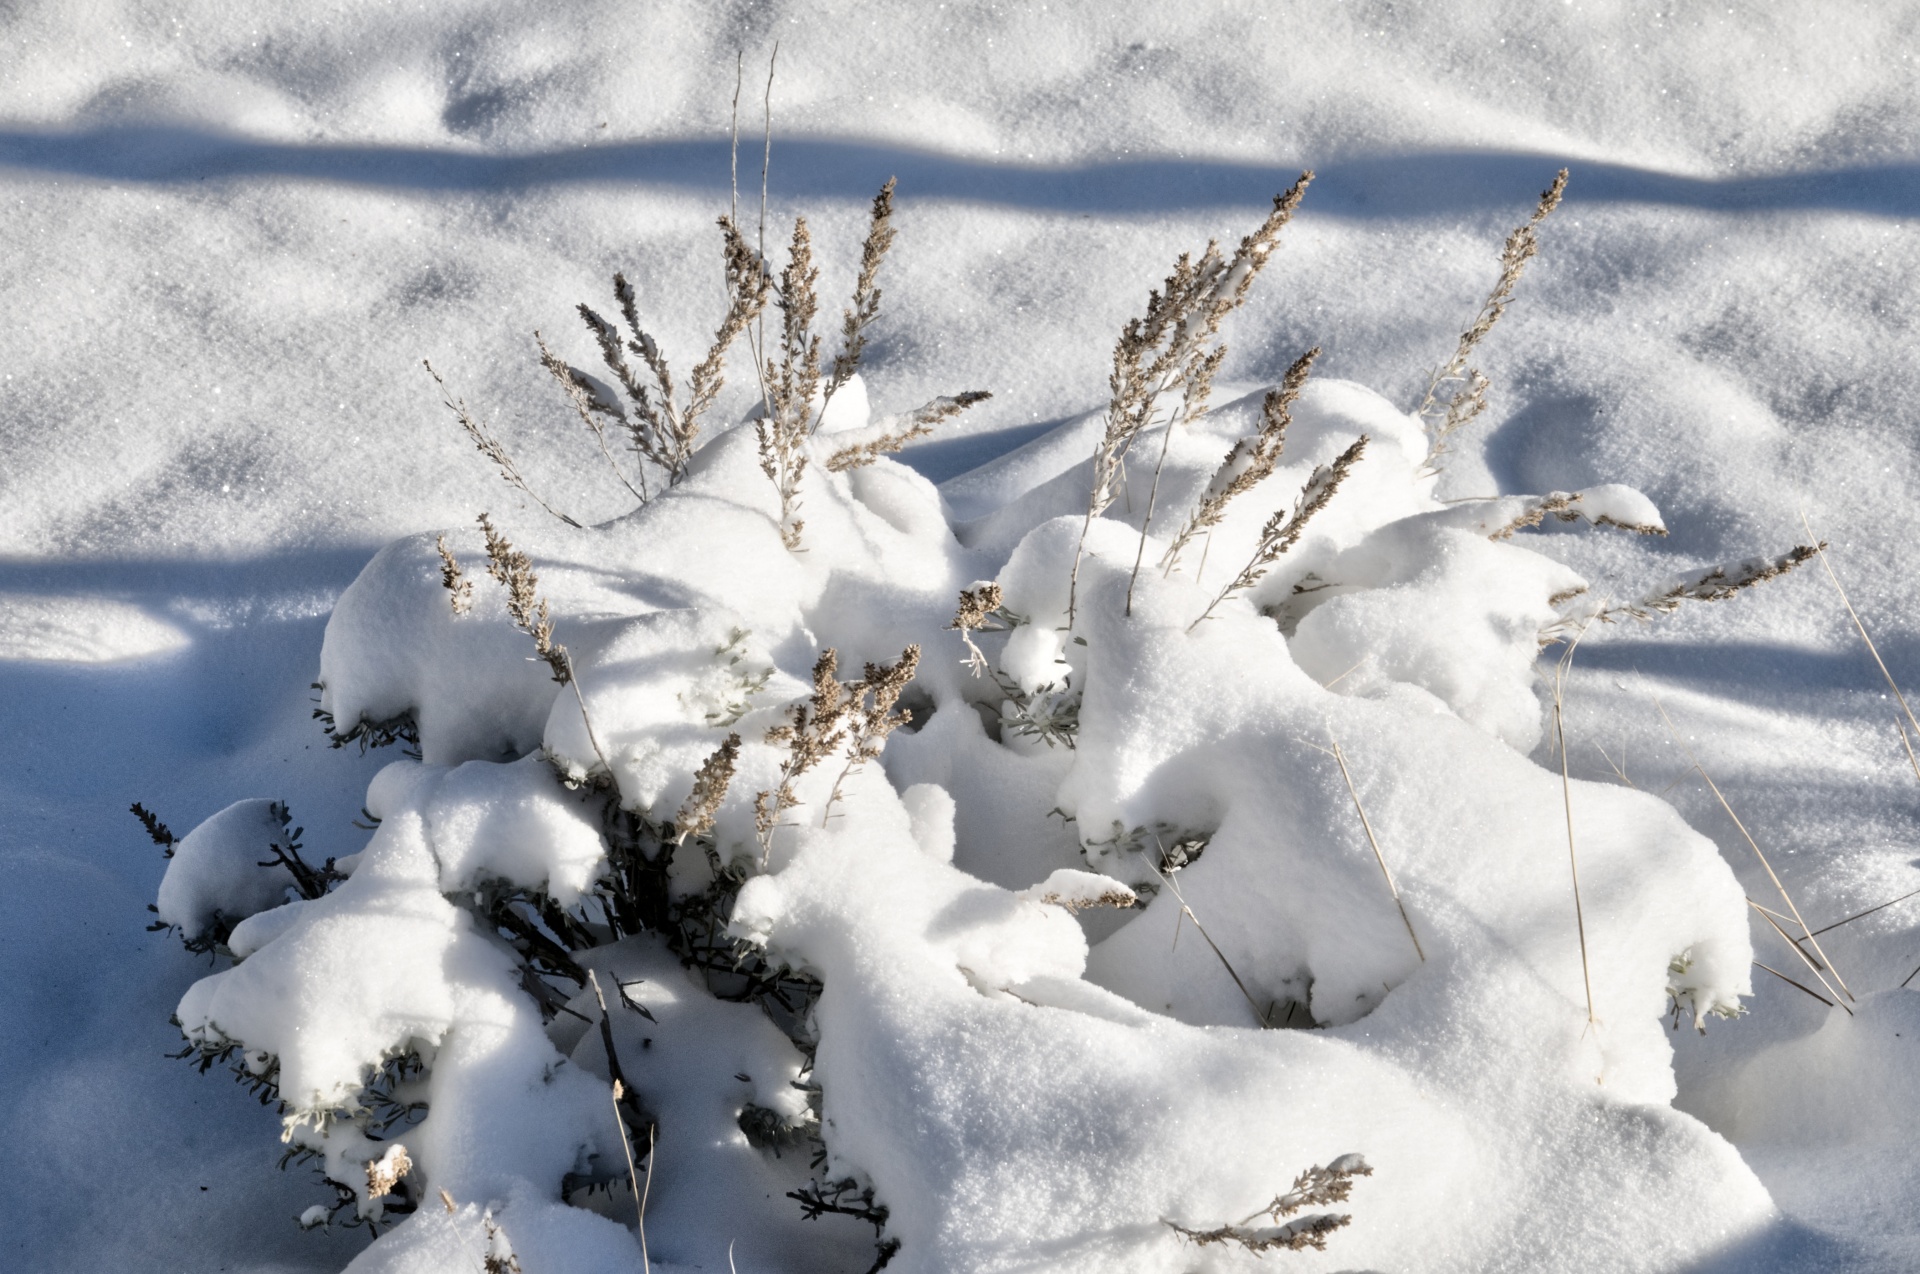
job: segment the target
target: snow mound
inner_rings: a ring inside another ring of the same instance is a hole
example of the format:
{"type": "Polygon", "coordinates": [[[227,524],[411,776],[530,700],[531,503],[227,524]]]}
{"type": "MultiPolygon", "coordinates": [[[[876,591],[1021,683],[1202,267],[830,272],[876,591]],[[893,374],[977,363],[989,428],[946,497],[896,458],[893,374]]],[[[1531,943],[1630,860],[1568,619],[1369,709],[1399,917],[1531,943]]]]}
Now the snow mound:
{"type": "Polygon", "coordinates": [[[1193,1233],[1243,1225],[1311,1166],[1372,1165],[1311,1267],[1658,1270],[1704,1258],[1767,1220],[1769,1199],[1728,1143],[1671,1104],[1675,1089],[1664,1017],[1737,1014],[1751,958],[1743,892],[1713,846],[1644,792],[1562,780],[1527,757],[1543,733],[1535,660],[1586,583],[1518,535],[1550,515],[1656,534],[1652,502],[1623,486],[1449,505],[1435,498],[1430,429],[1360,384],[1308,380],[1292,402],[1282,451],[1259,476],[1237,459],[1276,418],[1273,392],[1239,386],[1206,415],[1153,414],[1124,466],[1106,460],[1114,408],[1066,424],[1057,469],[999,508],[956,526],[937,488],[887,457],[857,381],[822,428],[781,442],[781,409],[716,433],[631,513],[591,528],[552,524],[412,537],[382,549],[340,601],[325,636],[322,705],[337,739],[417,739],[420,757],[381,770],[366,799],[378,829],[312,896],[269,912],[272,877],[240,872],[237,849],[278,807],[236,806],[183,840],[162,890],[162,917],[184,926],[233,915],[232,965],[191,988],[177,1014],[194,1046],[272,1086],[293,1144],[312,1152],[357,1218],[413,1213],[355,1268],[425,1272],[497,1240],[545,1272],[628,1266],[631,1191],[657,1198],[644,1238],[664,1264],[717,1265],[716,1208],[756,1267],[809,1268],[873,1237],[907,1271],[1191,1269],[1193,1233]]]}

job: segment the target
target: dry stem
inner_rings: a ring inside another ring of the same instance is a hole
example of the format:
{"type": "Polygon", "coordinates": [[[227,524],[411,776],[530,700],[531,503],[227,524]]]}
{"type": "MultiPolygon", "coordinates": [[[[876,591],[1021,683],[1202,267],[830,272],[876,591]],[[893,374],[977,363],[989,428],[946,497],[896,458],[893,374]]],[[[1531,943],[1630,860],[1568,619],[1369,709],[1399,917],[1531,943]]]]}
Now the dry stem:
{"type": "Polygon", "coordinates": [[[1210,242],[1197,263],[1184,253],[1161,288],[1150,293],[1145,313],[1125,324],[1115,347],[1109,381],[1110,400],[1103,433],[1093,458],[1093,480],[1070,580],[1068,628],[1076,614],[1078,573],[1092,519],[1109,507],[1124,484],[1126,456],[1139,434],[1156,420],[1159,398],[1177,385],[1182,389],[1181,401],[1166,422],[1169,428],[1202,415],[1226,347],[1217,340],[1223,318],[1240,306],[1314,177],[1310,170],[1274,199],[1273,210],[1255,231],[1243,239],[1231,257],[1223,257],[1216,242],[1210,242]]]}
{"type": "Polygon", "coordinates": [[[1528,221],[1508,235],[1503,248],[1499,278],[1468,329],[1462,334],[1451,358],[1434,371],[1414,414],[1428,431],[1429,449],[1424,471],[1437,472],[1452,435],[1475,419],[1485,408],[1486,378],[1466,366],[1474,350],[1504,314],[1513,299],[1514,290],[1527,265],[1538,252],[1538,227],[1559,206],[1567,184],[1568,171],[1562,168],[1542,196],[1528,221]],[[1464,386],[1442,400],[1442,390],[1449,385],[1464,386]]]}
{"type": "Polygon", "coordinates": [[[887,429],[872,439],[842,448],[831,455],[824,466],[831,472],[843,472],[875,463],[883,456],[899,452],[906,444],[931,433],[936,425],[991,397],[988,391],[965,391],[957,395],[939,397],[903,416],[891,419],[887,429]]]}
{"type": "Polygon", "coordinates": [[[423,360],[423,364],[441,390],[444,402],[481,454],[495,465],[504,480],[524,494],[551,515],[568,525],[578,528],[580,524],[570,517],[556,510],[530,488],[501,444],[484,430],[469,412],[463,399],[456,399],[428,360],[423,360]]]}
{"type": "Polygon", "coordinates": [[[1249,562],[1221,591],[1197,619],[1187,627],[1189,633],[1211,615],[1214,609],[1232,594],[1252,588],[1267,573],[1273,562],[1290,550],[1303,534],[1306,524],[1328,504],[1354,466],[1363,455],[1370,440],[1367,435],[1362,435],[1331,463],[1316,467],[1301,491],[1290,517],[1284,509],[1276,511],[1263,528],[1261,537],[1249,562]]]}
{"type": "Polygon", "coordinates": [[[1278,387],[1268,392],[1263,401],[1261,424],[1257,434],[1237,440],[1213,476],[1197,508],[1172,541],[1160,562],[1167,574],[1177,565],[1180,554],[1196,535],[1220,525],[1230,502],[1271,475],[1284,451],[1285,435],[1291,422],[1290,411],[1321,351],[1316,345],[1292,364],[1278,387]]]}
{"type": "Polygon", "coordinates": [[[1332,752],[1337,762],[1370,845],[1403,921],[1417,955],[1423,964],[1426,960],[1423,949],[1415,932],[1401,894],[1391,873],[1357,792],[1342,750],[1336,739],[1332,741],[1332,752]]]}

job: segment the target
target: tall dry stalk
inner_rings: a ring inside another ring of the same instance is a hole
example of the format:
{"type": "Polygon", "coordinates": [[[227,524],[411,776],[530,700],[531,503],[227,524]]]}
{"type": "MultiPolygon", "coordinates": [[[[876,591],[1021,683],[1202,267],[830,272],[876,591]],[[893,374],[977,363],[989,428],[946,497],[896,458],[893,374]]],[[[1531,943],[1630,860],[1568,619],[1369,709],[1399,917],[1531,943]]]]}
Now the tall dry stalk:
{"type": "Polygon", "coordinates": [[[1419,960],[1424,963],[1426,959],[1423,948],[1416,934],[1402,896],[1387,864],[1373,828],[1362,804],[1342,750],[1338,742],[1334,739],[1330,753],[1335,757],[1366,836],[1419,960]]]}
{"type": "Polygon", "coordinates": [[[1308,522],[1325,508],[1364,453],[1370,440],[1367,435],[1362,435],[1330,463],[1317,466],[1305,484],[1290,514],[1284,509],[1276,511],[1263,528],[1260,539],[1249,561],[1187,628],[1190,633],[1231,595],[1251,588],[1260,581],[1275,562],[1298,542],[1308,522]]]}
{"type": "MultiPolygon", "coordinates": [[[[589,741],[608,778],[617,785],[613,770],[599,742],[567,648],[552,641],[553,623],[549,604],[537,594],[538,579],[530,559],[494,527],[485,511],[477,519],[485,538],[490,576],[507,592],[507,608],[514,624],[533,639],[537,656],[549,666],[554,681],[572,687],[589,741]]],[[[443,559],[443,582],[447,570],[443,559]]]]}
{"type": "Polygon", "coordinates": [[[1487,379],[1467,365],[1474,351],[1505,313],[1528,263],[1538,252],[1538,230],[1542,222],[1559,206],[1567,186],[1568,170],[1563,168],[1543,193],[1530,219],[1507,236],[1501,256],[1499,278],[1469,327],[1463,332],[1450,359],[1434,370],[1413,415],[1420,420],[1428,435],[1430,445],[1423,472],[1437,473],[1452,436],[1479,416],[1486,406],[1487,379]]]}
{"type": "Polygon", "coordinates": [[[1263,401],[1260,429],[1253,435],[1237,440],[1209,482],[1197,508],[1176,535],[1160,561],[1167,574],[1177,565],[1179,556],[1195,536],[1220,525],[1231,502],[1272,474],[1284,451],[1286,433],[1291,423],[1290,408],[1300,393],[1321,350],[1316,345],[1291,365],[1279,386],[1267,393],[1263,401]]]}
{"type": "MultiPolygon", "coordinates": [[[[1802,917],[1799,909],[1769,860],[1743,822],[1733,810],[1722,792],[1675,728],[1660,699],[1656,695],[1651,698],[1671,737],[1687,758],[1691,769],[1699,774],[1762,866],[1787,908],[1793,922],[1800,930],[1803,937],[1796,939],[1782,931],[1782,936],[1825,985],[1821,966],[1835,978],[1835,1001],[1854,1000],[1852,994],[1802,917]],[[1807,942],[1818,956],[1818,966],[1800,945],[1801,940],[1807,942]]],[[[1839,1005],[1851,1014],[1852,1010],[1842,1001],[1839,1005]]]]}
{"type": "Polygon", "coordinates": [[[1572,887],[1589,1027],[1597,1025],[1591,982],[1588,946],[1584,926],[1584,912],[1579,885],[1577,853],[1572,808],[1569,762],[1564,723],[1565,682],[1583,631],[1577,634],[1557,664],[1553,686],[1554,721],[1561,768],[1564,810],[1572,887]]]}
{"type": "MultiPolygon", "coordinates": [[[[1124,485],[1126,457],[1138,435],[1158,420],[1159,399],[1178,386],[1182,397],[1165,422],[1168,430],[1203,413],[1226,348],[1218,338],[1221,321],[1242,304],[1315,175],[1310,170],[1274,199],[1274,209],[1254,232],[1243,239],[1231,257],[1223,256],[1216,242],[1210,242],[1197,262],[1184,253],[1161,288],[1150,293],[1145,313],[1125,324],[1115,347],[1109,380],[1110,398],[1101,438],[1094,452],[1092,486],[1070,577],[1068,625],[1071,629],[1076,611],[1078,574],[1092,520],[1108,509],[1124,485]]],[[[1160,472],[1156,467],[1154,496],[1160,472]]]]}
{"type": "Polygon", "coordinates": [[[463,400],[455,397],[429,361],[423,359],[423,365],[441,390],[443,401],[480,453],[495,465],[503,480],[520,491],[552,516],[570,526],[579,528],[580,524],[568,515],[561,513],[531,489],[502,445],[474,419],[463,400]]]}

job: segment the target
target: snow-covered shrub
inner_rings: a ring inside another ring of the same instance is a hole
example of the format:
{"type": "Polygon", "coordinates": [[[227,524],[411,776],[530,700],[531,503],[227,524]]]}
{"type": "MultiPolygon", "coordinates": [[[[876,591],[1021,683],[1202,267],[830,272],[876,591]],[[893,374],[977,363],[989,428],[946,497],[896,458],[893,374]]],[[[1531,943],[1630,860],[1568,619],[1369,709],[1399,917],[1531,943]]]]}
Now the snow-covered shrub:
{"type": "Polygon", "coordinates": [[[1733,1013],[1751,988],[1743,894],[1711,845],[1646,793],[1563,780],[1528,757],[1543,735],[1535,659],[1542,644],[1611,612],[1582,600],[1584,581],[1516,535],[1548,516],[1658,534],[1652,504],[1621,486],[1443,504],[1433,492],[1444,449],[1486,401],[1467,357],[1509,299],[1560,184],[1506,249],[1499,286],[1416,414],[1299,361],[1277,388],[1216,386],[1223,323],[1272,254],[1306,177],[1235,251],[1186,258],[1117,345],[1111,399],[1043,444],[1056,469],[967,523],[891,451],[977,394],[876,420],[856,370],[891,224],[891,185],[880,197],[836,360],[823,364],[805,224],[778,279],[727,224],[729,308],[686,405],[622,278],[624,331],[582,307],[617,389],[542,352],[586,424],[629,433],[637,509],[593,528],[555,520],[419,534],[381,549],[336,605],[321,658],[322,708],[339,738],[417,737],[370,785],[371,839],[311,888],[254,855],[283,828],[280,808],[243,802],[180,841],[161,892],[161,921],[221,937],[234,962],[188,991],[177,1017],[204,1065],[227,1059],[280,1100],[289,1145],[319,1159],[349,1218],[421,1209],[354,1263],[357,1270],[474,1269],[504,1250],[531,1272],[634,1268],[642,1194],[648,1258],[663,1266],[852,1270],[873,1259],[911,1270],[1224,1268],[1285,1247],[1284,1262],[1430,1270],[1665,1268],[1702,1255],[1767,1215],[1768,1198],[1726,1142],[1676,1111],[1664,1012],[1733,1013]],[[728,345],[762,321],[770,297],[779,322],[747,339],[761,399],[743,424],[701,432],[728,345]],[[1352,1193],[1352,1217],[1289,1217],[1352,1193]],[[1577,906],[1567,821],[1579,827],[1577,906]]]}

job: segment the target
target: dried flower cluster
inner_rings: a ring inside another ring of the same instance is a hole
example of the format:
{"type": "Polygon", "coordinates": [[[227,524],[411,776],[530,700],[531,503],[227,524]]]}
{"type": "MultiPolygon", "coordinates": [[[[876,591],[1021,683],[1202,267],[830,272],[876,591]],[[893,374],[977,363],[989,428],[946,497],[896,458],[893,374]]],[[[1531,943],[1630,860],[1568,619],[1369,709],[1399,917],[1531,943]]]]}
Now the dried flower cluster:
{"type": "Polygon", "coordinates": [[[1308,522],[1327,506],[1348,474],[1363,455],[1369,442],[1368,435],[1362,435],[1329,464],[1318,465],[1305,484],[1290,514],[1284,510],[1276,511],[1263,528],[1260,539],[1249,562],[1222,590],[1187,630],[1192,632],[1225,598],[1256,585],[1274,562],[1298,542],[1308,522]]]}
{"type": "Polygon", "coordinates": [[[960,593],[955,617],[947,628],[958,631],[970,654],[964,663],[976,678],[983,675],[991,668],[988,660],[973,638],[974,632],[994,632],[1007,631],[1022,621],[1004,609],[1002,586],[988,580],[960,593]]]}
{"type": "Polygon", "coordinates": [[[444,534],[437,538],[436,546],[442,562],[442,583],[449,593],[451,609],[456,616],[462,616],[470,612],[472,604],[472,581],[465,578],[462,570],[448,545],[444,534]]]}
{"type": "Polygon", "coordinates": [[[976,403],[992,397],[988,391],[965,391],[956,395],[939,397],[905,415],[890,419],[876,437],[843,448],[833,453],[825,463],[828,471],[841,472],[873,464],[883,456],[897,453],[908,443],[930,434],[936,425],[959,414],[976,403]]]}
{"type": "Polygon", "coordinates": [[[848,382],[857,370],[866,345],[866,329],[878,316],[881,292],[877,285],[879,267],[894,242],[895,232],[892,225],[893,201],[896,179],[890,177],[875,197],[871,210],[869,232],[863,246],[859,271],[851,304],[843,313],[841,348],[834,358],[824,389],[823,404],[848,382]]]}
{"type": "Polygon", "coordinates": [[[1158,420],[1159,399],[1177,386],[1182,396],[1166,423],[1169,430],[1204,413],[1214,377],[1226,353],[1218,332],[1225,317],[1241,305],[1314,177],[1308,170],[1287,190],[1275,196],[1273,210],[1256,230],[1242,240],[1230,258],[1222,254],[1216,241],[1209,243],[1198,261],[1183,253],[1161,288],[1150,293],[1145,314],[1127,321],[1116,344],[1109,381],[1110,399],[1101,439],[1095,450],[1089,503],[1074,564],[1069,599],[1069,627],[1074,617],[1080,559],[1092,520],[1108,509],[1123,487],[1127,454],[1139,435],[1158,420]]]}
{"type": "Polygon", "coordinates": [[[1451,358],[1432,373],[1424,394],[1413,412],[1428,430],[1429,446],[1425,472],[1438,472],[1452,435],[1478,417],[1486,407],[1487,378],[1467,365],[1475,349],[1505,313],[1513,298],[1514,290],[1529,261],[1538,253],[1538,227],[1560,204],[1567,184],[1568,171],[1562,168],[1542,196],[1528,221],[1510,233],[1504,244],[1498,280],[1469,327],[1462,334],[1451,358]]]}
{"type": "Polygon", "coordinates": [[[811,329],[817,312],[818,269],[813,263],[810,233],[804,217],[796,217],[788,258],[774,291],[780,315],[776,359],[762,346],[760,351],[763,416],[755,425],[761,468],[780,494],[779,528],[788,549],[799,549],[804,523],[798,516],[799,484],[809,461],[807,442],[814,429],[813,400],[821,385],[821,340],[811,329]]]}
{"type": "Polygon", "coordinates": [[[769,729],[765,741],[788,746],[776,788],[756,794],[756,824],[765,864],[781,814],[801,803],[792,786],[794,781],[849,744],[847,760],[823,811],[823,826],[847,776],[863,762],[878,756],[885,739],[895,728],[911,720],[910,711],[894,712],[901,693],[914,676],[920,655],[919,646],[908,646],[894,665],[866,664],[861,680],[845,684],[838,679],[838,652],[830,646],[822,651],[813,667],[813,694],[791,708],[789,724],[769,729]]]}
{"type": "Polygon", "coordinates": [[[1316,346],[1301,356],[1288,370],[1279,386],[1268,392],[1263,401],[1260,430],[1255,434],[1237,441],[1214,474],[1198,506],[1164,553],[1161,564],[1166,573],[1176,567],[1180,554],[1195,536],[1220,524],[1231,501],[1271,475],[1283,453],[1286,433],[1291,423],[1291,409],[1322,350],[1316,346]]]}
{"type": "Polygon", "coordinates": [[[1519,512],[1498,528],[1488,534],[1488,540],[1501,541],[1510,540],[1517,531],[1537,527],[1549,516],[1564,522],[1578,521],[1580,514],[1575,507],[1582,499],[1577,493],[1553,492],[1545,495],[1528,499],[1519,512]]]}
{"type": "Polygon", "coordinates": [[[1328,1235],[1350,1223],[1351,1215],[1322,1213],[1287,1221],[1305,1208],[1343,1203],[1350,1197],[1355,1177],[1372,1176],[1372,1169],[1359,1154],[1345,1154],[1326,1167],[1314,1166],[1296,1178],[1290,1190],[1235,1225],[1223,1225],[1207,1230],[1194,1230],[1171,1221],[1164,1222],[1174,1231],[1199,1246],[1230,1242],[1257,1254],[1275,1249],[1325,1251],[1328,1235]],[[1276,1223],[1273,1228],[1249,1229],[1250,1222],[1264,1216],[1276,1223]]]}
{"type": "Polygon", "coordinates": [[[365,1165],[367,1184],[367,1198],[371,1200],[391,1194],[402,1179],[412,1170],[413,1164],[404,1145],[396,1142],[391,1145],[379,1159],[368,1161],[365,1165]]]}
{"type": "Polygon", "coordinates": [[[654,338],[640,326],[636,290],[621,272],[612,281],[625,332],[583,302],[576,310],[600,349],[603,362],[628,400],[630,411],[599,400],[577,371],[552,358],[542,346],[543,361],[561,384],[586,424],[598,435],[602,431],[594,416],[607,414],[625,422],[634,452],[663,471],[670,486],[683,480],[700,435],[700,419],[712,405],[725,382],[724,365],[727,351],[764,308],[770,283],[757,255],[749,251],[729,218],[720,219],[725,246],[728,307],[705,357],[691,372],[687,402],[681,403],[668,363],[654,338]],[[635,355],[648,369],[643,379],[626,355],[635,355]]]}
{"type": "Polygon", "coordinates": [[[565,647],[552,642],[553,623],[548,603],[537,595],[538,578],[528,557],[513,546],[493,525],[488,514],[482,512],[477,520],[485,535],[490,575],[507,591],[508,612],[516,626],[533,638],[538,656],[549,665],[555,682],[568,685],[573,679],[571,664],[565,647]]]}
{"type": "Polygon", "coordinates": [[[722,744],[702,764],[696,773],[691,791],[675,816],[674,823],[676,843],[682,844],[691,837],[704,835],[712,830],[720,804],[735,773],[742,742],[738,733],[730,733],[722,744]]]}

